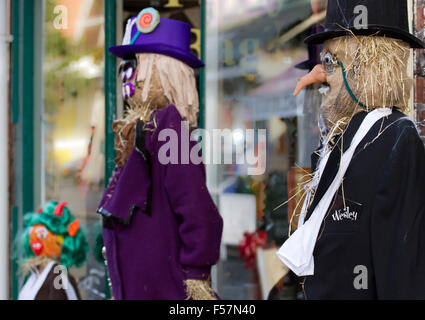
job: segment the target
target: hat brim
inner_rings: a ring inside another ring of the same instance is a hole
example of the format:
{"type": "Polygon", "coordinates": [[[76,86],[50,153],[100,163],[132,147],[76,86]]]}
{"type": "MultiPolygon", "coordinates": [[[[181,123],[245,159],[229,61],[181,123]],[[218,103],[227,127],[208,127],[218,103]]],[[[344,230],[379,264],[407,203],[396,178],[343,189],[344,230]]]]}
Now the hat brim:
{"type": "Polygon", "coordinates": [[[388,37],[402,40],[408,43],[411,48],[425,48],[425,43],[419,39],[408,32],[403,30],[386,26],[373,25],[369,25],[367,29],[350,28],[346,30],[341,29],[329,30],[311,35],[305,39],[305,43],[310,44],[321,44],[326,41],[337,37],[346,36],[350,36],[352,31],[354,35],[365,36],[384,36],[388,37]]]}
{"type": "Polygon", "coordinates": [[[127,59],[132,58],[138,53],[155,53],[169,56],[177,59],[185,63],[193,68],[200,68],[205,66],[203,62],[190,52],[187,52],[175,47],[163,44],[159,44],[149,43],[151,44],[128,45],[112,46],[108,49],[112,54],[123,59],[127,59]]]}
{"type": "Polygon", "coordinates": [[[294,66],[295,68],[305,70],[311,70],[318,64],[313,61],[309,60],[305,60],[305,61],[299,63],[294,66]]]}

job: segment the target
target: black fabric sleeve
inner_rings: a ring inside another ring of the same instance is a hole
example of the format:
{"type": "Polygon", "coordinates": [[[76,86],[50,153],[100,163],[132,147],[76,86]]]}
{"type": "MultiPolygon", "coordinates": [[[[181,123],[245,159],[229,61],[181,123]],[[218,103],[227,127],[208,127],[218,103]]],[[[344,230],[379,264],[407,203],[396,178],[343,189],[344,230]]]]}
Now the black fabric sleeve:
{"type": "Polygon", "coordinates": [[[424,146],[415,128],[413,124],[404,127],[386,162],[382,165],[382,173],[378,181],[376,197],[371,211],[371,247],[374,272],[378,299],[425,299],[425,155],[424,146]]]}

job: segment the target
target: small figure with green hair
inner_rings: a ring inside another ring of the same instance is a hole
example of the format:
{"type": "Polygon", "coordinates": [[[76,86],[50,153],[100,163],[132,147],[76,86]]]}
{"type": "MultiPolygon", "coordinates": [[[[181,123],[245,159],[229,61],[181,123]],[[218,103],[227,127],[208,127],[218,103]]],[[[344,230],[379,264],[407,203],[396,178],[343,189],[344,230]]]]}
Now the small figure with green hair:
{"type": "Polygon", "coordinates": [[[46,206],[35,213],[29,213],[24,216],[24,232],[18,239],[16,244],[19,248],[24,274],[30,274],[19,294],[19,300],[81,300],[75,280],[68,272],[68,268],[74,265],[78,267],[86,262],[88,247],[86,236],[80,225],[80,221],[72,215],[65,202],[49,201],[46,206]]]}

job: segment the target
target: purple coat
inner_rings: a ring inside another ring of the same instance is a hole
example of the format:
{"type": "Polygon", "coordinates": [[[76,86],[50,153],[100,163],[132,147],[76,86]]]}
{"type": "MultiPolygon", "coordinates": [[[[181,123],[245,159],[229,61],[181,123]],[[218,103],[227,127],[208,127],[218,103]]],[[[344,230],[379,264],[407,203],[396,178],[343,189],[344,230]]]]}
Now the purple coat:
{"type": "MultiPolygon", "coordinates": [[[[155,130],[144,130],[144,139],[145,154],[138,148],[134,148],[123,168],[116,169],[100,203],[98,211],[104,216],[103,237],[105,244],[109,275],[112,283],[113,295],[115,299],[186,299],[184,279],[207,279],[210,275],[210,268],[218,261],[222,229],[222,219],[207,189],[205,181],[205,170],[203,164],[172,164],[164,165],[159,162],[158,151],[167,141],[159,141],[158,135],[161,130],[171,128],[176,131],[180,141],[182,134],[180,126],[182,119],[175,106],[171,105],[152,114],[155,118],[155,130]]],[[[136,140],[140,142],[140,136],[136,135],[136,140]]],[[[190,142],[192,147],[196,142],[190,142]]]]}

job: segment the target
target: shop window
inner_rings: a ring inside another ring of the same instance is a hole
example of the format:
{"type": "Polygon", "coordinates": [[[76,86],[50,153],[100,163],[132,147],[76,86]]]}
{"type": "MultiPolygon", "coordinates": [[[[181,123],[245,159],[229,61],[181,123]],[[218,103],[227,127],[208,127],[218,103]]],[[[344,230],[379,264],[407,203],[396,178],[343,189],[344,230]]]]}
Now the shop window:
{"type": "Polygon", "coordinates": [[[44,177],[42,181],[43,201],[66,201],[72,213],[85,225],[89,244],[88,261],[80,268],[71,268],[70,272],[78,281],[78,286],[83,299],[105,299],[105,269],[101,253],[102,243],[100,218],[96,211],[104,186],[105,159],[104,144],[104,91],[103,87],[104,67],[104,0],[81,1],[71,0],[45,0],[45,6],[43,78],[44,77],[43,149],[44,177]]]}
{"type": "MultiPolygon", "coordinates": [[[[324,8],[312,8],[310,1],[268,1],[208,0],[206,4],[206,115],[207,129],[226,128],[233,131],[233,148],[223,149],[224,157],[230,152],[233,157],[232,164],[208,165],[210,191],[214,191],[224,222],[224,229],[221,261],[219,265],[219,294],[224,299],[267,299],[271,288],[280,281],[274,277],[281,273],[282,264],[278,261],[273,248],[278,248],[288,236],[289,222],[288,214],[299,207],[300,199],[296,195],[296,186],[308,173],[311,153],[316,149],[320,134],[319,115],[320,98],[312,86],[296,98],[293,93],[298,78],[308,73],[309,66],[317,57],[309,51],[303,40],[324,17],[324,8]],[[242,150],[258,152],[261,142],[259,138],[251,144],[244,135],[247,129],[266,129],[266,164],[264,172],[259,175],[250,175],[247,171],[248,164],[237,164],[237,145],[242,143],[242,150]],[[259,243],[256,257],[251,249],[255,242],[259,243]]],[[[273,297],[280,299],[296,299],[298,291],[296,281],[286,277],[285,289],[273,297]]]]}

